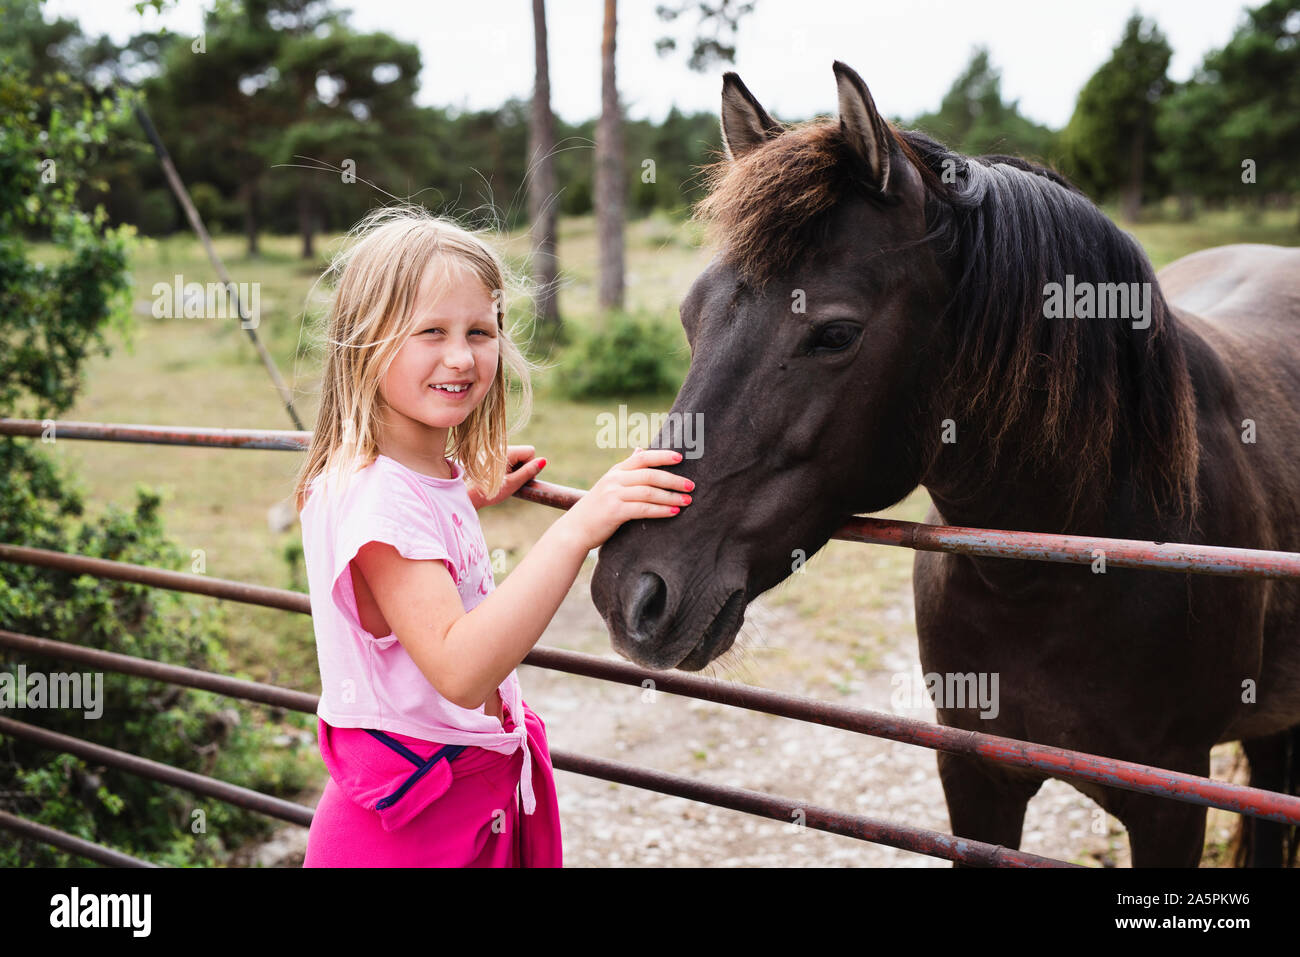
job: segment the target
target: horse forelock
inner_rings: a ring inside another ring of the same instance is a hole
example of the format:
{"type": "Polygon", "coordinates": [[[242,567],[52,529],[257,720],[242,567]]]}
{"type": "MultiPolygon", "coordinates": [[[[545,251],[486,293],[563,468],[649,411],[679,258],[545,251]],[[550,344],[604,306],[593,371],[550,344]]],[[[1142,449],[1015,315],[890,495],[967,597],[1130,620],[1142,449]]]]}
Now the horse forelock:
{"type": "Polygon", "coordinates": [[[720,250],[743,282],[761,289],[776,275],[796,269],[808,253],[822,244],[821,232],[833,207],[856,186],[854,172],[846,158],[847,145],[837,121],[815,120],[791,128],[735,160],[722,159],[703,168],[707,194],[694,208],[693,218],[704,226],[707,242],[720,250]]]}
{"type": "MultiPolygon", "coordinates": [[[[1169,311],[1143,249],[1056,171],[1010,156],[969,157],[952,151],[922,133],[890,128],[899,149],[921,178],[926,195],[926,242],[955,279],[946,317],[958,347],[951,401],[963,416],[987,423],[992,456],[1008,451],[1021,466],[1037,467],[1065,456],[1079,464],[1066,495],[1072,511],[1091,492],[1100,500],[1111,479],[1112,453],[1119,443],[1128,451],[1134,483],[1158,510],[1184,516],[1195,510],[1197,457],[1193,396],[1176,318],[1169,311]],[[1086,319],[1049,318],[1044,308],[1045,287],[1069,274],[1077,284],[1149,283],[1150,326],[1137,331],[1126,318],[1086,319]]],[[[708,193],[693,212],[709,240],[745,284],[760,288],[776,276],[796,270],[811,252],[825,245],[831,216],[838,203],[852,195],[880,199],[864,182],[837,121],[821,119],[794,126],[738,158],[705,166],[708,193]]]]}

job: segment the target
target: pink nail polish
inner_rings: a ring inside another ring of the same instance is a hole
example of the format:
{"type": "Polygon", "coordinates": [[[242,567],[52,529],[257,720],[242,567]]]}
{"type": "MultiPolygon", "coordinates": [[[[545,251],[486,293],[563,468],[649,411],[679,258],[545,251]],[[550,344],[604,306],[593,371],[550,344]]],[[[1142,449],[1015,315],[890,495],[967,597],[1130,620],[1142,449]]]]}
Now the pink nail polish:
{"type": "Polygon", "coordinates": [[[672,514],[678,514],[680,510],[678,507],[674,506],[671,509],[672,514]]]}

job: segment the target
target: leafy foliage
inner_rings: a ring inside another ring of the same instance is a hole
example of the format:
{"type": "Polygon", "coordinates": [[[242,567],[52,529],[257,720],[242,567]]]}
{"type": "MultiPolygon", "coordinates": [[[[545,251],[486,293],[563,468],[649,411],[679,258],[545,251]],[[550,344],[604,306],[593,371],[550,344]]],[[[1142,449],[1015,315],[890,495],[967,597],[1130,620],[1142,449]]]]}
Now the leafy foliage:
{"type": "Polygon", "coordinates": [[[572,358],[565,364],[570,370],[561,383],[562,392],[574,399],[671,393],[679,388],[684,375],[684,349],[680,334],[663,321],[648,315],[611,311],[607,315],[600,331],[584,335],[572,349],[572,358]]]}
{"type": "MultiPolygon", "coordinates": [[[[0,415],[55,418],[72,406],[80,386],[81,370],[95,343],[108,352],[106,332],[130,333],[128,256],[132,246],[132,227],[105,228],[102,207],[88,214],[77,205],[110,124],[129,104],[91,96],[55,68],[33,80],[23,64],[45,69],[37,60],[0,45],[0,342],[0,415]],[[27,237],[52,237],[60,254],[53,263],[33,259],[27,237]]],[[[218,861],[226,848],[269,827],[260,816],[10,736],[0,736],[0,807],[27,819],[158,862],[178,865],[218,861]]],[[[28,711],[27,685],[18,675],[85,673],[94,670],[59,659],[3,650],[0,667],[16,696],[5,717],[262,790],[287,790],[303,785],[294,761],[267,748],[269,729],[255,726],[242,709],[203,693],[109,672],[102,674],[102,710],[46,706],[28,711]]],[[[9,630],[205,670],[225,671],[218,616],[179,593],[25,564],[5,563],[0,578],[0,625],[9,630]]],[[[0,542],[178,570],[185,560],[163,534],[157,493],[138,487],[132,510],[110,504],[103,518],[87,518],[81,492],[32,439],[6,438],[0,441],[0,542]]],[[[82,865],[81,859],[36,842],[0,840],[0,867],[82,865]]]]}
{"type": "Polygon", "coordinates": [[[1227,45],[1206,55],[1200,71],[1164,102],[1158,126],[1169,150],[1161,157],[1162,167],[1179,190],[1217,199],[1248,194],[1300,192],[1300,170],[1293,159],[1300,153],[1300,0],[1273,0],[1247,12],[1227,45]],[[1255,161],[1256,183],[1243,182],[1243,162],[1255,161]]]}
{"type": "Polygon", "coordinates": [[[970,60],[943,98],[938,112],[919,115],[909,125],[928,133],[955,150],[969,155],[1012,154],[1034,159],[1048,159],[1055,146],[1055,134],[1049,129],[1033,122],[1020,113],[1017,101],[1004,102],[1001,92],[1001,73],[992,65],[987,48],[977,47],[972,52],[970,60]]]}
{"type": "Polygon", "coordinates": [[[1172,54],[1169,44],[1156,25],[1135,14],[1126,22],[1124,34],[1107,62],[1088,81],[1079,95],[1074,114],[1062,134],[1065,168],[1074,181],[1094,197],[1105,198],[1125,190],[1129,213],[1158,178],[1154,158],[1159,149],[1155,122],[1161,100],[1172,88],[1166,74],[1172,54]]]}

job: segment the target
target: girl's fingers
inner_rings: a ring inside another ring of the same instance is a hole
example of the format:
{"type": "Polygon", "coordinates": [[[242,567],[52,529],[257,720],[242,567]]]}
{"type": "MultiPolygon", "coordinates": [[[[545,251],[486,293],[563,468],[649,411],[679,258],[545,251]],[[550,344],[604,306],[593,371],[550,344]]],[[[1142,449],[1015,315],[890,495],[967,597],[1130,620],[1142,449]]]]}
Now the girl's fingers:
{"type": "Polygon", "coordinates": [[[629,469],[642,466],[676,464],[683,460],[681,453],[671,449],[642,449],[638,446],[630,457],[619,464],[618,468],[629,469]]]}
{"type": "Polygon", "coordinates": [[[546,459],[535,459],[528,462],[520,463],[511,472],[507,473],[507,480],[515,483],[516,489],[535,478],[546,463],[546,459]]]}
{"type": "Polygon", "coordinates": [[[507,457],[508,470],[513,470],[532,460],[535,454],[535,448],[532,446],[508,446],[507,457]]]}
{"type": "Polygon", "coordinates": [[[617,471],[615,478],[622,484],[628,487],[644,486],[675,489],[683,491],[690,491],[695,487],[695,483],[686,477],[660,469],[642,468],[641,469],[617,471]]]}
{"type": "Polygon", "coordinates": [[[628,486],[622,491],[622,499],[627,502],[637,502],[654,504],[675,505],[681,507],[688,505],[692,500],[691,496],[678,492],[650,486],[628,486]]]}
{"type": "Polygon", "coordinates": [[[653,518],[670,517],[679,514],[680,510],[680,506],[671,506],[649,503],[639,503],[633,518],[653,518]]]}

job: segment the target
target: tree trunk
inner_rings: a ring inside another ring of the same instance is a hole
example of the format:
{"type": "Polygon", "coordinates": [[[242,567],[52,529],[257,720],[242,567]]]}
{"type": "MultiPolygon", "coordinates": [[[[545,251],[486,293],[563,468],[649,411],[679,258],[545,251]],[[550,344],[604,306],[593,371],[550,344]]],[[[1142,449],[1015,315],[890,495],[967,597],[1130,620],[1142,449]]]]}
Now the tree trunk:
{"type": "Polygon", "coordinates": [[[258,238],[258,193],[256,181],[251,178],[246,178],[240,189],[240,199],[243,207],[244,229],[247,240],[247,256],[252,257],[259,256],[258,238]]]}
{"type": "Polygon", "coordinates": [[[1255,188],[1248,193],[1250,197],[1245,203],[1243,219],[1245,224],[1253,226],[1261,222],[1266,205],[1266,195],[1257,184],[1252,184],[1255,188]]]}
{"type": "Polygon", "coordinates": [[[305,186],[299,189],[298,198],[298,209],[299,227],[302,240],[302,259],[314,259],[314,247],[313,242],[315,225],[314,220],[314,196],[311,189],[305,186]]]}
{"type": "Polygon", "coordinates": [[[545,355],[562,337],[557,291],[558,262],[556,253],[558,216],[555,171],[553,157],[555,145],[554,121],[549,98],[549,68],[545,11],[545,0],[533,0],[535,47],[535,83],[532,107],[530,162],[534,172],[528,188],[532,245],[533,278],[537,288],[535,307],[537,317],[536,344],[545,355]]]}
{"type": "Polygon", "coordinates": [[[622,309],[624,300],[624,256],[623,239],[624,201],[622,129],[620,108],[615,78],[616,0],[606,0],[601,54],[602,62],[602,110],[597,129],[595,198],[599,260],[598,304],[601,309],[622,309]]]}
{"type": "Polygon", "coordinates": [[[1135,222],[1140,218],[1145,157],[1144,141],[1145,137],[1145,125],[1140,121],[1134,132],[1131,144],[1128,176],[1121,193],[1121,216],[1129,222],[1135,222]]]}

